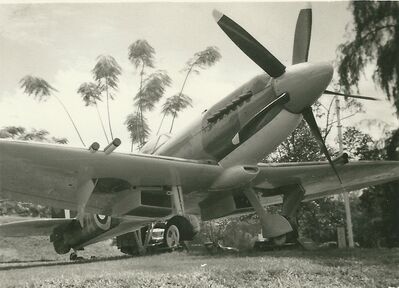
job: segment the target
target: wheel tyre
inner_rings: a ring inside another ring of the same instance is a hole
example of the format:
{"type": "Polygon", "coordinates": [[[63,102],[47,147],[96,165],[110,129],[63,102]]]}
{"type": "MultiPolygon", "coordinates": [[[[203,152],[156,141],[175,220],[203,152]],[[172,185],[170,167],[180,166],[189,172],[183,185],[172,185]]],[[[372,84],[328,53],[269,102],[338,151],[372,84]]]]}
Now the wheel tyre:
{"type": "Polygon", "coordinates": [[[77,253],[73,252],[70,254],[70,259],[71,261],[75,261],[79,259],[78,258],[77,253]]]}
{"type": "Polygon", "coordinates": [[[169,227],[173,225],[177,227],[179,231],[180,235],[180,241],[191,241],[195,235],[196,235],[197,231],[195,231],[193,226],[190,221],[190,220],[183,216],[173,216],[167,223],[165,228],[165,232],[167,231],[169,227]]]}
{"type": "Polygon", "coordinates": [[[167,225],[164,235],[164,240],[166,247],[171,248],[173,249],[178,247],[180,243],[181,240],[179,228],[175,225],[171,224],[173,225],[167,225]]]}
{"type": "Polygon", "coordinates": [[[287,234],[283,234],[283,235],[276,237],[272,238],[272,243],[277,246],[281,246],[285,244],[287,240],[287,234]]]}

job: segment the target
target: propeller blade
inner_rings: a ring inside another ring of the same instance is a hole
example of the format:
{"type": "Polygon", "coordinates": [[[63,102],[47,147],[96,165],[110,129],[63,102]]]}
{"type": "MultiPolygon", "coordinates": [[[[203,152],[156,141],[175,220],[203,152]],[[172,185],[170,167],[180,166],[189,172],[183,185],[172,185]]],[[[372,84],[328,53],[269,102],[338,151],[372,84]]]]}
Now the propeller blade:
{"type": "Polygon", "coordinates": [[[341,93],[328,90],[326,90],[322,93],[325,94],[330,95],[341,96],[351,98],[361,99],[368,100],[376,101],[380,101],[380,99],[372,97],[356,95],[346,94],[341,93]]]}
{"type": "Polygon", "coordinates": [[[311,37],[312,23],[312,11],[311,7],[306,9],[302,9],[299,14],[297,21],[295,32],[293,52],[292,64],[300,63],[308,61],[308,57],[311,37]]]}
{"type": "Polygon", "coordinates": [[[239,25],[231,19],[225,15],[214,9],[213,15],[217,23],[220,27],[235,44],[252,60],[261,68],[268,74],[272,77],[278,77],[284,74],[286,67],[264,47],[252,36],[245,30],[239,25]]]}
{"type": "Polygon", "coordinates": [[[342,181],[336,169],[335,165],[330,156],[319,129],[316,121],[311,107],[308,107],[302,111],[303,116],[305,120],[308,124],[310,128],[312,133],[316,139],[322,151],[326,157],[330,165],[337,177],[340,183],[342,184],[342,181]]]}

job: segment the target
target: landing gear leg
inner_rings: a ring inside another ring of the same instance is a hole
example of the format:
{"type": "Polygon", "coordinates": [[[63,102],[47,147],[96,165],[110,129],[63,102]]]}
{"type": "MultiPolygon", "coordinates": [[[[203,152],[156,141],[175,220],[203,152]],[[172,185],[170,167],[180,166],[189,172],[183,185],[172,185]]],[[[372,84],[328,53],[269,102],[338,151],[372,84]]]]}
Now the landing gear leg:
{"type": "Polygon", "coordinates": [[[261,224],[262,228],[262,233],[264,238],[274,239],[275,238],[281,238],[279,242],[285,241],[283,235],[287,234],[293,230],[288,220],[284,217],[280,215],[276,214],[268,214],[262,205],[255,191],[250,187],[249,187],[244,190],[244,193],[248,199],[250,203],[255,210],[260,219],[261,224]]]}
{"type": "Polygon", "coordinates": [[[133,232],[133,236],[135,240],[136,244],[138,248],[138,254],[141,256],[146,254],[149,242],[152,236],[154,225],[154,223],[150,223],[152,224],[149,224],[146,232],[145,233],[145,237],[143,240],[142,231],[143,230],[139,229],[133,232]]]}
{"type": "Polygon", "coordinates": [[[301,189],[292,191],[284,193],[283,199],[282,214],[290,223],[293,229],[293,231],[287,234],[287,238],[286,240],[293,243],[296,243],[298,238],[298,230],[297,219],[296,214],[297,216],[297,211],[301,202],[303,199],[305,192],[303,188],[299,187],[301,189]]]}

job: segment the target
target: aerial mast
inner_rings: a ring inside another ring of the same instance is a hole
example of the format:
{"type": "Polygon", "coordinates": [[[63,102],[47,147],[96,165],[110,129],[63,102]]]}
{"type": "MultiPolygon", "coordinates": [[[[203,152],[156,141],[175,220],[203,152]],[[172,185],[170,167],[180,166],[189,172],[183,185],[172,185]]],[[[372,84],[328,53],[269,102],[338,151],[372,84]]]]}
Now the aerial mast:
{"type": "MultiPolygon", "coordinates": [[[[348,244],[349,248],[353,248],[354,246],[353,233],[352,222],[350,205],[349,194],[348,192],[344,190],[342,194],[343,194],[345,207],[346,221],[348,240],[348,244]]],[[[337,119],[338,139],[340,155],[342,155],[343,151],[343,146],[342,127],[340,113],[340,101],[338,97],[335,97],[336,111],[337,119]]]]}

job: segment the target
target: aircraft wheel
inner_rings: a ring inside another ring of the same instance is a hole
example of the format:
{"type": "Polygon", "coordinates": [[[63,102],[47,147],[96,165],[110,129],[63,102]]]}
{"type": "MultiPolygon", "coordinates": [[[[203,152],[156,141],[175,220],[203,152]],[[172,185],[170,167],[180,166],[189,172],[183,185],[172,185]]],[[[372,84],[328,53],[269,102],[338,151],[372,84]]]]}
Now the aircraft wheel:
{"type": "Polygon", "coordinates": [[[277,246],[281,246],[285,244],[287,240],[287,234],[283,234],[283,235],[276,237],[272,238],[272,243],[277,246]]]}
{"type": "Polygon", "coordinates": [[[70,260],[72,261],[76,261],[78,258],[78,256],[76,252],[72,252],[70,255],[70,260]]]}
{"type": "Polygon", "coordinates": [[[167,225],[166,229],[164,233],[164,241],[167,247],[170,248],[176,248],[179,246],[180,240],[180,233],[179,228],[175,225],[171,224],[173,225],[167,225]]]}

